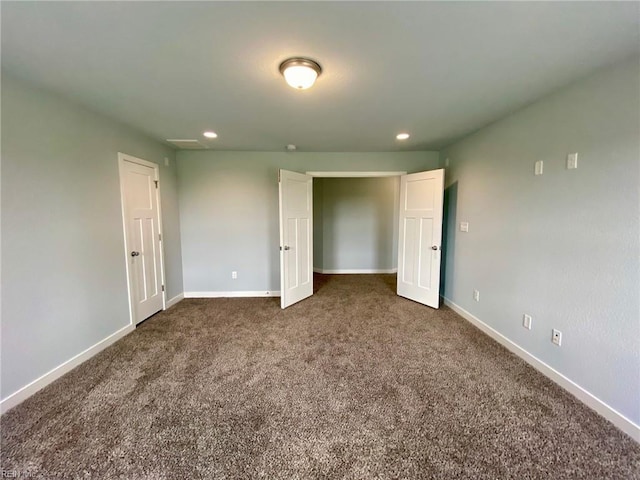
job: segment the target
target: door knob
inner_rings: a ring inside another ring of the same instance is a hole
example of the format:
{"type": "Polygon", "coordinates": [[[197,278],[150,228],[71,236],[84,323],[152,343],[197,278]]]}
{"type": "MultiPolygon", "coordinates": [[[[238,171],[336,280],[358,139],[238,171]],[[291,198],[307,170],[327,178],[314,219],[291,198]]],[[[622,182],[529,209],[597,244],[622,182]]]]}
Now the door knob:
{"type": "Polygon", "coordinates": [[[140,255],[140,252],[134,251],[132,251],[131,254],[132,257],[135,257],[140,255]]]}
{"type": "Polygon", "coordinates": [[[285,245],[284,250],[290,250],[290,246],[286,246],[285,245]]]}
{"type": "Polygon", "coordinates": [[[439,248],[439,247],[435,245],[430,248],[433,250],[438,250],[439,248]]]}

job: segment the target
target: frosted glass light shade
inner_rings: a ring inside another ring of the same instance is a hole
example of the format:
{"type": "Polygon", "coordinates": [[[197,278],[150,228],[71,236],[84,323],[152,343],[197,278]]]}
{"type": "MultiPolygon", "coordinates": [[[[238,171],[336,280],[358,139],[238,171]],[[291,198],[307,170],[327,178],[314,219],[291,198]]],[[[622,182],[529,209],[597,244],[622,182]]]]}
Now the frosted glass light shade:
{"type": "Polygon", "coordinates": [[[280,71],[283,75],[287,83],[293,88],[302,90],[310,88],[315,82],[321,71],[321,67],[315,62],[311,60],[302,58],[293,58],[284,61],[280,66],[280,71]]]}
{"type": "Polygon", "coordinates": [[[314,84],[318,74],[311,68],[304,66],[293,66],[288,68],[284,72],[284,76],[287,83],[292,87],[298,89],[306,89],[310,87],[314,84]]]}

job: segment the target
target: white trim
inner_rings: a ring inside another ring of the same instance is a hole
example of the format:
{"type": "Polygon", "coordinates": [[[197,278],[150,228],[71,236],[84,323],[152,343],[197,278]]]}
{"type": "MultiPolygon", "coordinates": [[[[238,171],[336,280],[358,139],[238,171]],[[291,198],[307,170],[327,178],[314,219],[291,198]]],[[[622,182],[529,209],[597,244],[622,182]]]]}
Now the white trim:
{"type": "Polygon", "coordinates": [[[640,426],[580,386],[509,339],[470,313],[447,298],[443,297],[444,303],[454,311],[479,329],[525,361],[547,377],[573,395],[579,400],[608,420],[625,433],[640,444],[640,426]]]}
{"type": "Polygon", "coordinates": [[[314,267],[313,270],[314,272],[324,274],[392,274],[397,273],[398,268],[386,269],[323,269],[314,267]]]}
{"type": "Polygon", "coordinates": [[[262,290],[260,291],[216,291],[184,292],[184,298],[223,298],[246,297],[280,297],[280,291],[266,291],[262,290]]]}
{"type": "Polygon", "coordinates": [[[154,168],[158,167],[158,164],[124,153],[118,152],[118,159],[123,160],[145,166],[150,168],[154,168]]]}
{"type": "Polygon", "coordinates": [[[127,216],[125,208],[125,193],[124,186],[123,165],[125,154],[118,152],[118,166],[119,174],[120,196],[121,203],[123,243],[124,248],[127,295],[129,314],[129,322],[132,327],[134,324],[133,302],[131,296],[131,290],[130,271],[128,258],[127,239],[127,216]]]}
{"type": "Polygon", "coordinates": [[[162,298],[163,310],[167,310],[166,287],[166,281],[164,263],[164,234],[162,222],[162,214],[160,190],[160,170],[158,164],[136,157],[124,153],[118,152],[118,158],[120,189],[121,205],[123,228],[124,246],[127,288],[129,304],[130,325],[135,325],[143,320],[135,318],[133,292],[131,287],[129,263],[129,251],[127,243],[127,213],[125,209],[124,173],[124,162],[134,163],[154,169],[154,178],[158,183],[156,190],[157,211],[158,221],[158,232],[162,240],[159,240],[161,284],[165,286],[162,292],[162,298]]]}
{"type": "Polygon", "coordinates": [[[48,385],[109,346],[135,329],[133,325],[129,324],[75,356],[8,396],[0,402],[0,413],[4,413],[25,400],[41,389],[48,385]]]}
{"type": "Polygon", "coordinates": [[[405,171],[377,171],[373,172],[355,171],[307,171],[306,174],[315,177],[321,177],[330,178],[328,177],[347,178],[372,177],[384,177],[401,176],[408,173],[405,171]]]}
{"type": "Polygon", "coordinates": [[[185,296],[184,293],[181,293],[170,299],[166,302],[165,310],[176,304],[186,297],[185,296]]]}
{"type": "Polygon", "coordinates": [[[166,294],[167,282],[165,272],[165,259],[164,244],[165,238],[163,224],[161,193],[160,168],[159,164],[154,164],[155,180],[159,182],[156,190],[158,225],[158,233],[160,236],[159,244],[160,254],[160,267],[161,277],[163,310],[167,310],[167,292],[166,294]]]}

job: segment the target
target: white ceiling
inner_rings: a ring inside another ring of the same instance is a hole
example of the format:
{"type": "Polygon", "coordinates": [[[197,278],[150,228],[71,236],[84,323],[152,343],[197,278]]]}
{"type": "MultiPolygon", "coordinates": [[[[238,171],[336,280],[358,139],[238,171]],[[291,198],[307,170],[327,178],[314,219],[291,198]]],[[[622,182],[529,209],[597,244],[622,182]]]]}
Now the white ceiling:
{"type": "Polygon", "coordinates": [[[159,139],[195,138],[218,150],[282,151],[287,144],[296,144],[301,151],[380,151],[437,149],[592,71],[640,51],[640,3],[579,2],[69,2],[2,2],[2,67],[6,71],[74,99],[159,139]],[[287,86],[277,70],[281,60],[300,55],[316,59],[325,71],[311,90],[297,91],[287,86]],[[206,128],[218,132],[219,138],[211,142],[200,136],[206,128]],[[395,134],[404,130],[412,134],[408,142],[395,141],[395,134]]]}

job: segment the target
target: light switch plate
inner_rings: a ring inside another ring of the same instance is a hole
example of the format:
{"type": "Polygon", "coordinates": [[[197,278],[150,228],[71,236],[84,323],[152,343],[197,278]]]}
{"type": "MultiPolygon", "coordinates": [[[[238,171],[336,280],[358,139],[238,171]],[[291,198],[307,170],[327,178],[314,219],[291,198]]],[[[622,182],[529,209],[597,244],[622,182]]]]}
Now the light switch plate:
{"type": "Polygon", "coordinates": [[[578,155],[578,153],[570,153],[567,157],[567,169],[577,169],[578,155]]]}
{"type": "Polygon", "coordinates": [[[460,231],[464,232],[468,232],[469,230],[469,223],[467,222],[460,222],[460,231]]]}
{"type": "Polygon", "coordinates": [[[543,161],[541,160],[539,160],[535,162],[535,164],[534,171],[535,175],[542,175],[543,173],[543,161]]]}

